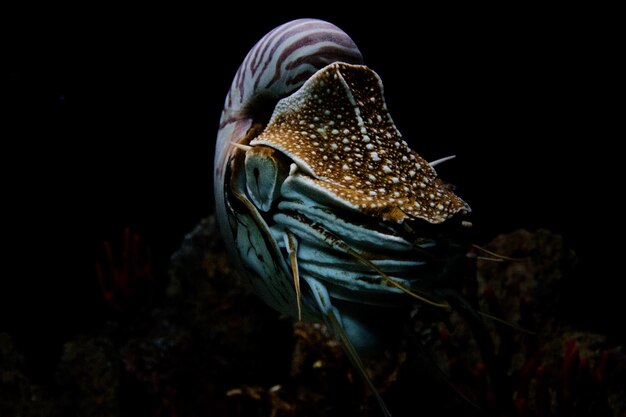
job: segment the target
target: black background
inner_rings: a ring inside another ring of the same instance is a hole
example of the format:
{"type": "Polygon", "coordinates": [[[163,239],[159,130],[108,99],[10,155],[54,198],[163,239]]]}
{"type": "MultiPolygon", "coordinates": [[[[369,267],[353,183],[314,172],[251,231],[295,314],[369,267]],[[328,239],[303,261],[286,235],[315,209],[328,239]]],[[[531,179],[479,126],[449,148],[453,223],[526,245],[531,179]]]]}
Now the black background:
{"type": "Polygon", "coordinates": [[[234,4],[219,12],[183,8],[103,8],[7,12],[2,57],[2,216],[3,270],[0,287],[0,331],[8,331],[31,360],[54,359],[61,352],[60,341],[101,324],[103,307],[94,270],[104,238],[118,242],[127,224],[153,248],[157,265],[163,268],[185,233],[213,210],[211,177],[214,141],[223,100],[241,61],[251,46],[272,27],[298,17],[317,17],[331,21],[349,33],[361,49],[367,64],[383,78],[389,110],[412,147],[429,161],[455,153],[458,157],[437,169],[443,178],[456,185],[458,192],[474,209],[475,239],[480,243],[499,233],[521,228],[546,228],[561,234],[580,257],[575,294],[571,294],[581,324],[602,331],[614,330],[613,318],[624,311],[616,285],[624,275],[614,238],[620,239],[622,219],[619,187],[612,186],[620,167],[615,146],[624,136],[613,129],[617,119],[614,35],[605,14],[583,10],[427,10],[330,13],[315,9],[287,12],[274,8],[251,10],[234,4]]]}

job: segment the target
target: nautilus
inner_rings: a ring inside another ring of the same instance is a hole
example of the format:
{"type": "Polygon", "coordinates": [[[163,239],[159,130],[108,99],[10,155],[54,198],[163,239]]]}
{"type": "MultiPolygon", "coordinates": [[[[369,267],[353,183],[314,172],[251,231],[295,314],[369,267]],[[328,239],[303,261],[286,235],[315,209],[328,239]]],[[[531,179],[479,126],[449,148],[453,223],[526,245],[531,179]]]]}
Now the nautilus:
{"type": "Polygon", "coordinates": [[[410,148],[396,127],[387,109],[379,76],[365,65],[360,51],[349,36],[333,24],[316,19],[301,19],[286,23],[269,32],[250,50],[237,72],[227,95],[221,117],[215,155],[214,187],[217,219],[231,259],[259,297],[276,310],[298,319],[325,322],[341,342],[348,356],[372,389],[387,415],[385,405],[367,377],[359,355],[379,342],[370,326],[372,313],[407,305],[416,300],[435,307],[448,307],[445,297],[437,292],[436,285],[446,273],[444,260],[450,247],[440,236],[445,229],[466,224],[465,216],[471,209],[437,174],[433,166],[410,148]]]}

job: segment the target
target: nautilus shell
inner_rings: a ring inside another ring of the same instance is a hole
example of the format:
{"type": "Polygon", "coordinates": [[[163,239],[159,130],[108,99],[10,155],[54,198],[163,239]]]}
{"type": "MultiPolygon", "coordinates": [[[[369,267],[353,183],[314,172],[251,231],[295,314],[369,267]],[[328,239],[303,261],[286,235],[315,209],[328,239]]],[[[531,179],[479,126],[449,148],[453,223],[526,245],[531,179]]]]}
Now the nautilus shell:
{"type": "Polygon", "coordinates": [[[217,214],[223,236],[231,257],[258,295],[273,308],[296,318],[325,322],[335,331],[357,368],[362,368],[357,351],[365,351],[378,342],[370,326],[368,312],[408,305],[416,300],[444,308],[447,304],[435,287],[447,270],[438,259],[445,259],[448,246],[441,244],[439,225],[460,225],[469,208],[437,175],[433,167],[410,148],[394,124],[384,101],[382,82],[375,72],[363,65],[361,53],[348,35],[330,23],[310,18],[287,23],[271,31],[252,48],[239,68],[225,102],[216,148],[214,186],[217,214]]]}

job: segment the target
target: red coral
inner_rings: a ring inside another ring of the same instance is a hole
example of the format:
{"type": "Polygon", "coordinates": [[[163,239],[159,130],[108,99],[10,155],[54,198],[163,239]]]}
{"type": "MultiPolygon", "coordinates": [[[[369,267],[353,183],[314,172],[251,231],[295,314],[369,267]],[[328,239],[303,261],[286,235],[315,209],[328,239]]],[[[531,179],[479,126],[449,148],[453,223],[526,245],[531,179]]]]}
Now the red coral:
{"type": "Polygon", "coordinates": [[[96,272],[103,299],[110,308],[119,313],[125,313],[143,304],[149,304],[154,292],[153,286],[154,282],[152,270],[151,252],[150,248],[144,246],[138,234],[132,234],[127,226],[124,230],[121,252],[115,257],[111,244],[107,241],[103,242],[104,261],[96,261],[96,272]]]}

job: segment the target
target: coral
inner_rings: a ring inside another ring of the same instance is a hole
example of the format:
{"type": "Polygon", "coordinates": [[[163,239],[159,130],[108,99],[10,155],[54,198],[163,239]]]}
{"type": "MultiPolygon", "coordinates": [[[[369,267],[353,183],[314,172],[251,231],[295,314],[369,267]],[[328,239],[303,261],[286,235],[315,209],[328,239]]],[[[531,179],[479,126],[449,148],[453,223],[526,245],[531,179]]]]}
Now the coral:
{"type": "Polygon", "coordinates": [[[110,308],[120,314],[126,314],[151,303],[154,295],[154,279],[152,270],[151,249],[143,245],[138,234],[132,234],[128,225],[124,230],[123,241],[118,255],[114,257],[114,249],[109,241],[103,242],[104,261],[96,261],[96,272],[103,299],[110,308]]]}
{"type": "Polygon", "coordinates": [[[120,356],[113,341],[105,334],[97,335],[82,335],[65,344],[59,372],[60,376],[60,384],[63,388],[63,403],[68,415],[111,417],[120,415],[120,392],[121,374],[120,356]]]}
{"type": "MultiPolygon", "coordinates": [[[[166,417],[223,416],[320,417],[343,416],[379,416],[381,412],[339,346],[322,324],[294,323],[269,308],[250,292],[232,269],[212,217],[208,217],[186,236],[179,250],[171,258],[168,284],[160,289],[146,264],[132,269],[133,259],[143,260],[146,253],[128,231],[119,256],[105,256],[99,277],[106,300],[109,293],[108,321],[66,342],[56,376],[38,384],[31,380],[26,362],[7,335],[0,335],[0,416],[151,416],[166,417]]],[[[496,261],[483,260],[492,256],[478,250],[467,261],[466,273],[455,310],[443,317],[417,302],[400,324],[400,341],[366,363],[374,381],[395,416],[412,416],[431,409],[445,415],[552,416],[580,415],[617,416],[626,413],[623,394],[626,377],[626,357],[607,337],[570,324],[563,299],[575,259],[560,237],[546,231],[517,231],[494,239],[484,247],[507,258],[496,261]]]]}
{"type": "Polygon", "coordinates": [[[45,388],[31,380],[27,373],[24,357],[17,351],[12,339],[8,334],[0,333],[0,416],[27,416],[38,417],[59,415],[58,403],[45,388]]]}
{"type": "Polygon", "coordinates": [[[574,328],[567,320],[566,309],[560,295],[567,292],[568,278],[576,263],[575,255],[566,248],[561,237],[544,230],[532,233],[524,229],[513,233],[499,236],[486,246],[488,250],[505,258],[477,261],[477,274],[468,278],[464,289],[466,298],[474,301],[476,310],[485,313],[477,332],[476,326],[466,324],[473,321],[454,312],[450,320],[457,325],[451,333],[441,328],[442,336],[434,343],[433,351],[455,387],[480,407],[480,411],[494,415],[547,416],[591,415],[598,416],[623,415],[626,411],[623,400],[616,401],[614,391],[624,383],[626,376],[624,372],[625,356],[619,347],[609,344],[605,336],[574,328]]]}

